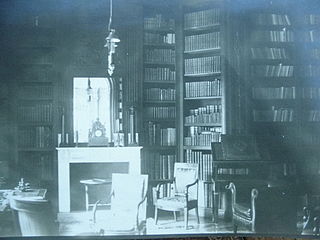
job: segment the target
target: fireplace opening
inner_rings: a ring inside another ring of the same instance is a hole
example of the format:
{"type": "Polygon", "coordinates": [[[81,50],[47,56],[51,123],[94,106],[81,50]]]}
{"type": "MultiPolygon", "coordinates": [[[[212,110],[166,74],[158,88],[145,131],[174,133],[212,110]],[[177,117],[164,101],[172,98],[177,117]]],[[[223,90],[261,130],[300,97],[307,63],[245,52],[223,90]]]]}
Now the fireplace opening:
{"type": "MultiPolygon", "coordinates": [[[[129,164],[125,162],[121,163],[74,163],[70,164],[70,203],[71,211],[85,211],[85,189],[84,185],[80,183],[80,180],[87,179],[92,179],[96,178],[101,179],[112,179],[112,173],[129,173],[129,164]]],[[[89,187],[89,199],[90,203],[94,203],[98,200],[102,200],[104,203],[108,203],[109,201],[108,197],[110,193],[111,188],[111,184],[106,185],[93,186],[89,187]]]]}

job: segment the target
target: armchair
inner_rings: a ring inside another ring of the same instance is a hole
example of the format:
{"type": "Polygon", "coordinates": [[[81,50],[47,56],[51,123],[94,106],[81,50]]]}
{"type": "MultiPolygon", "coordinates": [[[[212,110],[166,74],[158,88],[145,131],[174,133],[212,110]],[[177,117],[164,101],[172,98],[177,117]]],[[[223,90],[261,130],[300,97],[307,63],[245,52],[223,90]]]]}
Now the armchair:
{"type": "MultiPolygon", "coordinates": [[[[238,226],[243,226],[253,232],[264,233],[297,234],[297,199],[293,190],[284,186],[280,186],[269,184],[266,186],[260,186],[258,189],[246,186],[242,186],[240,195],[236,190],[235,184],[231,182],[227,187],[231,192],[231,203],[234,231],[236,234],[238,226]],[[238,201],[238,197],[246,197],[247,202],[238,201]],[[250,196],[248,199],[248,189],[250,192],[250,196]]],[[[241,188],[237,187],[238,191],[241,188]]]]}
{"type": "Polygon", "coordinates": [[[176,212],[184,211],[185,228],[188,229],[188,213],[190,209],[195,209],[198,224],[199,224],[198,203],[198,164],[184,163],[175,163],[174,168],[174,179],[172,180],[163,181],[157,185],[157,187],[153,189],[153,201],[155,208],[155,222],[157,225],[158,219],[158,210],[170,211],[174,213],[174,218],[176,221],[176,212]],[[163,185],[171,182],[172,190],[171,196],[160,197],[160,190],[163,185]]]}
{"type": "Polygon", "coordinates": [[[95,232],[101,235],[111,235],[115,234],[119,235],[137,235],[146,234],[146,212],[148,181],[148,175],[115,174],[112,174],[111,203],[111,207],[110,211],[97,211],[98,200],[93,209],[93,221],[95,232]]]}
{"type": "Polygon", "coordinates": [[[231,182],[225,188],[230,189],[231,193],[231,197],[232,217],[233,225],[234,229],[234,233],[237,233],[237,229],[239,224],[249,228],[250,231],[255,232],[256,230],[256,200],[258,196],[258,190],[254,188],[251,191],[251,196],[250,203],[249,205],[245,204],[239,204],[236,200],[236,195],[237,197],[235,184],[231,182]]]}

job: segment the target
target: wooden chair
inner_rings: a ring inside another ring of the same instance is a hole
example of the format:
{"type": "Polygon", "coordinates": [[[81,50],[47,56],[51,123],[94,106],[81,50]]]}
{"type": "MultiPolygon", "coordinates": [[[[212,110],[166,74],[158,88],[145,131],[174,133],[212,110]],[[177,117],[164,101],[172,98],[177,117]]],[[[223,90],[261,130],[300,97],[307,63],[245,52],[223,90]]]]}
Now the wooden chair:
{"type": "Polygon", "coordinates": [[[256,200],[258,196],[258,190],[253,188],[251,191],[251,195],[250,202],[248,205],[243,204],[239,204],[236,199],[237,195],[235,184],[231,182],[226,188],[231,190],[231,195],[232,217],[232,218],[234,230],[234,233],[237,233],[237,229],[239,225],[242,225],[248,228],[250,231],[255,232],[256,230],[256,200]]]}
{"type": "Polygon", "coordinates": [[[58,226],[55,220],[51,205],[48,200],[42,199],[25,198],[17,197],[10,197],[10,208],[12,209],[17,226],[18,226],[22,236],[54,236],[58,234],[58,226]]]}
{"type": "Polygon", "coordinates": [[[158,210],[170,211],[174,213],[174,217],[176,221],[176,212],[184,211],[185,228],[188,229],[188,213],[190,209],[195,209],[198,223],[199,225],[198,202],[198,164],[184,163],[175,163],[174,168],[174,179],[172,180],[164,181],[158,184],[156,188],[153,188],[153,200],[155,208],[155,222],[157,225],[158,219],[158,210]],[[171,183],[173,194],[170,196],[164,197],[160,197],[161,186],[168,183],[171,183]]]}
{"type": "Polygon", "coordinates": [[[111,209],[108,211],[97,211],[97,207],[99,200],[93,208],[93,221],[95,234],[104,235],[139,235],[146,234],[146,212],[148,181],[148,175],[115,174],[112,174],[111,203],[111,209]]]}

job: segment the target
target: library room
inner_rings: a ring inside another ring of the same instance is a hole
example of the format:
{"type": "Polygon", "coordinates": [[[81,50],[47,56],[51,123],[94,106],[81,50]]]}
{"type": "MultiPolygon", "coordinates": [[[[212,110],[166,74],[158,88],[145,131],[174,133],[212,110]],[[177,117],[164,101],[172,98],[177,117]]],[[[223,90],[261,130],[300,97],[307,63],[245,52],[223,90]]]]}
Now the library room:
{"type": "Polygon", "coordinates": [[[39,236],[140,236],[217,235],[228,234],[288,236],[320,236],[320,0],[48,0],[1,0],[0,5],[0,63],[0,237],[39,236]]]}

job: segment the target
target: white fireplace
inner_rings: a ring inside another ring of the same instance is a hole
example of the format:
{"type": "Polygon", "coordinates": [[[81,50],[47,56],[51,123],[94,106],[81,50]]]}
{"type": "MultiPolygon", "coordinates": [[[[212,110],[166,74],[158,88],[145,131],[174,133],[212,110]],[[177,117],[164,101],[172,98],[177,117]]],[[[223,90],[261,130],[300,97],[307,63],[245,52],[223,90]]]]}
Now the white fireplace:
{"type": "Polygon", "coordinates": [[[129,173],[136,174],[141,174],[141,151],[142,147],[92,147],[74,148],[64,147],[62,148],[57,148],[58,154],[58,192],[59,212],[70,212],[70,165],[74,163],[128,163],[129,173]]]}

